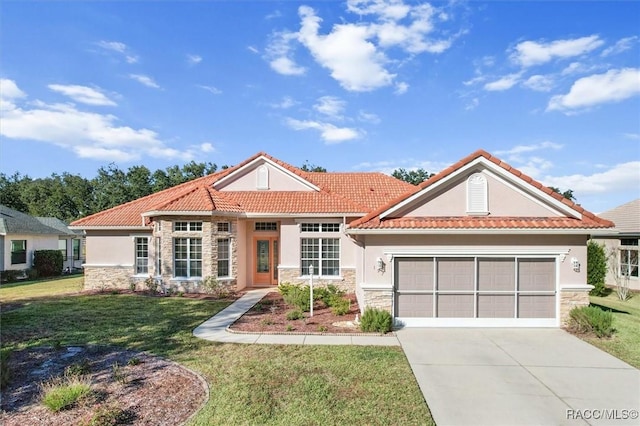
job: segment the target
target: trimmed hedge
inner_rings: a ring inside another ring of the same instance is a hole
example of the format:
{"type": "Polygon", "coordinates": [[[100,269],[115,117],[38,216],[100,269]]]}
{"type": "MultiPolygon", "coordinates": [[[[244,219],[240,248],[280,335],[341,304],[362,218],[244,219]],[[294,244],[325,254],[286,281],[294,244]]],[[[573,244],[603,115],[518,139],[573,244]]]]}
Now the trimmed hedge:
{"type": "Polygon", "coordinates": [[[375,308],[365,308],[361,318],[361,330],[365,332],[373,332],[386,333],[392,331],[393,321],[391,315],[388,311],[375,308]]]}
{"type": "Polygon", "coordinates": [[[615,328],[613,326],[613,315],[610,311],[606,311],[594,306],[585,306],[572,309],[569,314],[570,318],[569,319],[568,328],[572,331],[579,333],[594,333],[598,338],[609,337],[615,332],[615,328]]]}
{"type": "Polygon", "coordinates": [[[34,253],[34,259],[33,266],[36,270],[39,277],[47,277],[58,276],[62,274],[63,266],[63,256],[61,250],[36,250],[34,253]]]}

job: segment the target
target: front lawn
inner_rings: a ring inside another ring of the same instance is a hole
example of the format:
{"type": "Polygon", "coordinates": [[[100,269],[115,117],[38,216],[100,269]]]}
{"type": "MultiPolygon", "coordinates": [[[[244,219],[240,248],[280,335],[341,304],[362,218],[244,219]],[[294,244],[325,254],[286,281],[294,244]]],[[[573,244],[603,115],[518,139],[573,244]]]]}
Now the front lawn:
{"type": "Polygon", "coordinates": [[[605,297],[598,297],[592,296],[590,299],[592,304],[608,309],[612,310],[614,321],[613,325],[617,331],[611,339],[585,338],[589,343],[600,348],[635,367],[640,369],[640,294],[633,292],[631,298],[623,302],[618,299],[614,292],[605,297]]]}
{"type": "MultiPolygon", "coordinates": [[[[115,345],[137,350],[144,350],[173,360],[202,374],[209,384],[211,395],[207,404],[190,422],[195,425],[226,424],[433,424],[430,414],[401,348],[342,346],[296,346],[221,344],[197,339],[190,333],[196,326],[226,306],[228,302],[172,297],[150,297],[138,295],[108,295],[104,294],[24,301],[16,308],[2,311],[0,338],[4,349],[16,349],[44,345],[81,345],[88,344],[115,345]]],[[[2,300],[13,296],[5,293],[2,300]]]]}
{"type": "Polygon", "coordinates": [[[0,302],[4,303],[19,300],[51,296],[55,296],[65,294],[77,293],[81,291],[83,287],[83,275],[78,275],[74,276],[43,281],[27,281],[0,285],[0,302]]]}

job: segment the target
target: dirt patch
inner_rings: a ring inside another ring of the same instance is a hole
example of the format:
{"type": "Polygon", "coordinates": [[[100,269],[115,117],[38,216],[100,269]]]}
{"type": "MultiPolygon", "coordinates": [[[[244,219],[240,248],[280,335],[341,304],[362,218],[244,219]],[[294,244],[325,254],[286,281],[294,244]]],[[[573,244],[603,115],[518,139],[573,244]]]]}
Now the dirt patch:
{"type": "Polygon", "coordinates": [[[40,425],[78,425],[87,423],[97,411],[109,409],[120,410],[123,423],[137,425],[176,425],[184,423],[191,415],[199,409],[208,397],[207,385],[199,376],[175,363],[144,353],[115,348],[79,346],[55,349],[48,347],[35,348],[13,352],[9,359],[10,383],[2,393],[0,424],[5,426],[40,425]],[[91,395],[69,410],[53,413],[40,403],[42,383],[64,375],[68,366],[83,366],[91,383],[91,395]]]}
{"type": "Polygon", "coordinates": [[[296,309],[285,304],[281,294],[277,292],[271,292],[234,323],[230,327],[231,331],[242,332],[273,333],[298,333],[313,334],[318,333],[343,334],[362,333],[359,327],[353,323],[360,310],[354,293],[343,296],[350,300],[350,309],[347,314],[340,316],[336,315],[321,301],[315,301],[313,318],[308,311],[304,313],[304,318],[295,320],[287,320],[287,313],[296,309]]]}

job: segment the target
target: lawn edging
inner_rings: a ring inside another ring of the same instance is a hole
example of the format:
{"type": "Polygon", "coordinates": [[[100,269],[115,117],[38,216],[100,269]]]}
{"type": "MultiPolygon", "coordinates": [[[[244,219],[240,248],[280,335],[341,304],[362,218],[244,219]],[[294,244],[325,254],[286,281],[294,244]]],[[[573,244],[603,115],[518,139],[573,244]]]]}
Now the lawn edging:
{"type": "Polygon", "coordinates": [[[387,333],[355,332],[336,333],[318,332],[302,332],[290,331],[292,332],[268,331],[256,332],[250,331],[234,330],[231,328],[233,324],[224,329],[228,332],[232,334],[257,335],[300,335],[323,336],[360,336],[379,337],[383,337],[396,336],[396,333],[394,331],[387,333]]]}

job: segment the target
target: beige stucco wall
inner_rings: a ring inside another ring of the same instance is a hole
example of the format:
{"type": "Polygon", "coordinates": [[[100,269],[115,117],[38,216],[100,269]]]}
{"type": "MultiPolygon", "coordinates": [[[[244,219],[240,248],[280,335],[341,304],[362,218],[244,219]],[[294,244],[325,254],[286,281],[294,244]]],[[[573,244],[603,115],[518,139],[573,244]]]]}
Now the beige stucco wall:
{"type": "MultiPolygon", "coordinates": [[[[487,200],[489,215],[494,216],[509,216],[532,217],[539,216],[544,217],[559,216],[559,214],[526,196],[500,180],[487,173],[483,173],[487,181],[487,200]],[[506,204],[504,200],[510,200],[506,204]]],[[[411,216],[467,216],[467,178],[476,171],[470,171],[452,184],[442,188],[425,200],[418,200],[410,206],[394,215],[394,217],[411,216]]]]}
{"type": "MultiPolygon", "coordinates": [[[[616,238],[595,238],[594,241],[599,244],[604,245],[605,249],[605,253],[608,257],[612,250],[619,256],[618,249],[623,248],[620,244],[620,240],[617,236],[616,238]]],[[[605,284],[609,286],[616,286],[616,281],[614,275],[611,269],[612,264],[607,263],[607,274],[605,280],[605,284]]],[[[629,288],[631,289],[640,291],[640,277],[629,277],[629,288]]],[[[635,246],[628,246],[628,248],[632,248],[635,246]]],[[[637,245],[635,248],[637,249],[637,245]]]]}
{"type": "Polygon", "coordinates": [[[58,235],[36,235],[14,234],[10,234],[4,237],[4,258],[3,260],[4,270],[24,270],[32,267],[33,253],[37,250],[58,250],[58,235]],[[27,263],[23,264],[11,264],[11,245],[13,240],[27,240],[27,248],[26,259],[27,263]]]}
{"type": "MultiPolygon", "coordinates": [[[[306,185],[275,167],[270,164],[265,162],[268,170],[268,190],[275,191],[308,191],[313,190],[306,185]]],[[[217,188],[222,191],[253,191],[258,190],[257,185],[257,169],[262,164],[256,164],[256,166],[226,185],[217,188]]]]}
{"type": "Polygon", "coordinates": [[[132,267],[134,263],[134,236],[151,236],[151,228],[147,232],[139,231],[86,231],[86,265],[115,265],[128,266],[132,267]]]}

